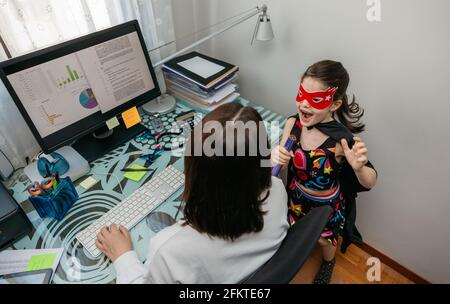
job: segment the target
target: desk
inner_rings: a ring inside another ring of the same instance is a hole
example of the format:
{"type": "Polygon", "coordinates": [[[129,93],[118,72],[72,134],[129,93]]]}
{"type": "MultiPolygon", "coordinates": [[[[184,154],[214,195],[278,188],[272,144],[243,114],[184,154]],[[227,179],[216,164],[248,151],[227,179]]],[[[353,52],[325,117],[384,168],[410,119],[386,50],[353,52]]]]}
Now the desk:
{"type": "MultiPolygon", "coordinates": [[[[150,153],[155,146],[154,139],[142,139],[138,136],[122,145],[101,158],[91,163],[91,170],[89,174],[75,182],[76,189],[79,194],[79,199],[60,222],[52,219],[41,219],[29,201],[26,187],[30,182],[22,170],[16,173],[8,185],[14,197],[20,204],[33,224],[34,228],[30,235],[16,242],[10,249],[27,249],[64,247],[65,251],[53,279],[53,283],[114,283],[116,275],[111,262],[103,255],[93,259],[75,238],[76,234],[109,210],[144,183],[167,166],[171,164],[182,171],[183,165],[183,150],[173,151],[165,151],[150,167],[156,169],[156,173],[149,173],[138,183],[124,178],[120,169],[133,162],[139,152],[150,153]],[[87,191],[78,184],[88,176],[92,176],[99,182],[87,191]],[[118,182],[122,185],[123,191],[122,195],[118,182]],[[111,173],[117,177],[107,175],[105,173],[111,173]]],[[[157,232],[181,219],[182,215],[181,195],[183,190],[180,189],[138,224],[130,231],[133,246],[142,262],[146,258],[149,241],[157,232]]],[[[282,133],[286,118],[241,98],[237,101],[245,105],[251,105],[258,111],[266,122],[278,122],[278,128],[272,124],[272,144],[276,142],[282,133]]],[[[162,118],[168,132],[171,128],[174,118],[177,114],[190,110],[187,106],[178,103],[176,109],[162,118]]],[[[150,117],[142,113],[142,123],[150,128],[150,117]]]]}

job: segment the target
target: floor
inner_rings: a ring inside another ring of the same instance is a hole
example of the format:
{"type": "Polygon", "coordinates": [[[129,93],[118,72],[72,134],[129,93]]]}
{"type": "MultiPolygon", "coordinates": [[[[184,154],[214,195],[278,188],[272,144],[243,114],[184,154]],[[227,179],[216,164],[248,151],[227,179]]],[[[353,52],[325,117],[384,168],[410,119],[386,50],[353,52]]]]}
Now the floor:
{"type": "MultiPolygon", "coordinates": [[[[366,262],[371,256],[357,246],[351,245],[347,250],[345,255],[339,252],[336,256],[336,263],[331,281],[331,284],[412,284],[414,283],[385,264],[381,264],[381,281],[368,282],[366,273],[373,264],[369,266],[366,265],[366,262]]],[[[291,282],[291,284],[310,284],[313,280],[316,273],[320,265],[322,256],[321,253],[321,248],[317,246],[310,258],[307,261],[291,282]]]]}

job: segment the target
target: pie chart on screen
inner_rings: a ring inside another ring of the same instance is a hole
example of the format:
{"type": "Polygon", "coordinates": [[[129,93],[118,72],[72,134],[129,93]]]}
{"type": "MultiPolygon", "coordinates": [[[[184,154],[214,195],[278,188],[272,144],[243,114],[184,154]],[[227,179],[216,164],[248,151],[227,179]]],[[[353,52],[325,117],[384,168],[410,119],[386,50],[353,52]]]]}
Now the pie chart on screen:
{"type": "Polygon", "coordinates": [[[79,101],[80,103],[84,108],[91,109],[97,106],[98,104],[96,100],[92,90],[89,88],[88,88],[80,92],[79,101]]]}

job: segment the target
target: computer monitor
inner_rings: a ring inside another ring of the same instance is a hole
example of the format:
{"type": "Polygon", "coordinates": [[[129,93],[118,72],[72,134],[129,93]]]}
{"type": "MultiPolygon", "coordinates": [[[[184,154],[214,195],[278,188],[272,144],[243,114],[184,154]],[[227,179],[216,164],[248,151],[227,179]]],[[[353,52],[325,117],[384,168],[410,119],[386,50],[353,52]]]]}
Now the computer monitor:
{"type": "Polygon", "coordinates": [[[71,145],[90,162],[145,130],[144,126],[138,124],[126,130],[122,122],[119,127],[114,128],[112,134],[103,139],[93,137],[92,133],[101,129],[107,130],[105,122],[114,117],[121,119],[120,113],[134,106],[139,106],[156,98],[161,94],[154,71],[138,22],[136,20],[128,22],[0,63],[0,76],[21,113],[45,154],[64,146],[71,145]]]}

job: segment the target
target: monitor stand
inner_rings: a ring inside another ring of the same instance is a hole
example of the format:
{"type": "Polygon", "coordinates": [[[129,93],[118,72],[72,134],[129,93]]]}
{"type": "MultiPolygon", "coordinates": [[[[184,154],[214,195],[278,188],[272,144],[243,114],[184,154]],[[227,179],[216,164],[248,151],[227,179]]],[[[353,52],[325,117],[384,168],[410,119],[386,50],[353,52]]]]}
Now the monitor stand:
{"type": "Polygon", "coordinates": [[[141,123],[127,129],[124,124],[121,124],[110,131],[106,126],[101,128],[94,133],[88,134],[76,141],[72,146],[79,153],[89,162],[94,161],[122,144],[135,137],[148,129],[141,123]]]}
{"type": "Polygon", "coordinates": [[[176,105],[176,99],[172,96],[168,94],[164,94],[160,96],[155,100],[148,102],[142,106],[143,111],[149,114],[154,114],[156,113],[161,114],[165,114],[169,112],[173,111],[176,105]]]}

